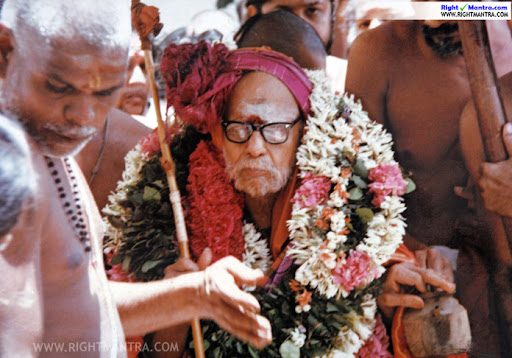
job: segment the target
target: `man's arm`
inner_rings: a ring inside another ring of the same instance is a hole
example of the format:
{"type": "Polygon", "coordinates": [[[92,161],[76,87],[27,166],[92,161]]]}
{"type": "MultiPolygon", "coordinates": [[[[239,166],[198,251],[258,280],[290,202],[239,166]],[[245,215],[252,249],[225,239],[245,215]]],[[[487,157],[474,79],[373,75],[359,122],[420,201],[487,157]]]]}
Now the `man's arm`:
{"type": "Polygon", "coordinates": [[[28,240],[32,244],[39,241],[37,237],[20,235],[20,230],[15,229],[0,239],[1,248],[0,253],[0,271],[2,275],[0,282],[0,357],[37,357],[36,345],[41,341],[43,334],[43,313],[42,303],[39,260],[39,248],[33,247],[27,251],[23,242],[28,240]]]}
{"type": "Polygon", "coordinates": [[[262,347],[269,343],[272,338],[270,324],[267,319],[257,314],[260,308],[258,301],[251,295],[240,290],[239,286],[243,284],[252,285],[263,277],[262,271],[250,269],[233,257],[226,257],[202,271],[185,274],[169,279],[144,283],[132,283],[110,282],[111,287],[123,325],[126,336],[135,336],[160,330],[164,328],[189,322],[195,317],[215,320],[220,327],[257,347],[262,347]]]}
{"type": "Polygon", "coordinates": [[[387,75],[390,69],[387,67],[386,56],[382,56],[384,51],[383,47],[386,43],[384,38],[389,30],[383,31],[377,27],[377,29],[366,32],[357,37],[352,46],[349,53],[345,91],[354,95],[362,101],[363,107],[368,113],[370,118],[380,123],[384,123],[386,115],[386,97],[388,85],[388,80],[387,75]]]}

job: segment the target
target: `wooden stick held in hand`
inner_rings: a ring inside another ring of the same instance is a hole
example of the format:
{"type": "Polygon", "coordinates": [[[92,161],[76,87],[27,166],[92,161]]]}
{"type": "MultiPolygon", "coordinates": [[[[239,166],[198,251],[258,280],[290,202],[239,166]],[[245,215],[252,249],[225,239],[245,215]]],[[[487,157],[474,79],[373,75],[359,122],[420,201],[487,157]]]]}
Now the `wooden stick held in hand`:
{"type": "MultiPolygon", "coordinates": [[[[185,220],[181,203],[181,196],[177,184],[175,173],[175,166],[168,143],[166,143],[166,126],[163,122],[160,107],[158,91],[154,75],[155,69],[152,57],[151,48],[152,44],[151,37],[157,35],[160,31],[163,25],[159,23],[159,12],[157,8],[153,6],[146,6],[138,0],[132,0],[132,21],[133,25],[137,30],[141,40],[141,47],[144,51],[145,63],[157,117],[159,141],[162,154],[161,163],[165,171],[170,191],[169,199],[172,205],[174,215],[176,235],[180,246],[180,253],[183,258],[190,258],[185,220]]],[[[191,322],[196,357],[201,358],[205,358],[202,334],[200,323],[198,317],[191,322]]]]}
{"type": "MultiPolygon", "coordinates": [[[[503,127],[507,120],[493,63],[485,21],[465,20],[458,22],[471,89],[487,160],[494,162],[502,161],[507,159],[507,153],[502,138],[503,127]]],[[[500,216],[494,213],[488,213],[494,227],[494,233],[493,264],[491,268],[492,279],[497,300],[498,320],[502,350],[508,353],[512,347],[512,291],[510,279],[510,267],[503,262],[503,255],[498,248],[507,246],[512,253],[512,218],[500,216]]]]}

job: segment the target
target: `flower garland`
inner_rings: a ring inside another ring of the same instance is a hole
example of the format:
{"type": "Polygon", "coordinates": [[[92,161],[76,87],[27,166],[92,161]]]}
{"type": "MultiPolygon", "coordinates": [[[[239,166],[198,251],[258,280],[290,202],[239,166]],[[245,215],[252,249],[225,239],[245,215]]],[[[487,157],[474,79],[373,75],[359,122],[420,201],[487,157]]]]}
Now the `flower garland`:
{"type": "MultiPolygon", "coordinates": [[[[212,324],[203,325],[204,337],[208,342],[207,355],[281,357],[313,356],[318,357],[389,357],[387,336],[377,314],[376,297],[380,292],[378,279],[384,271],[383,265],[401,242],[406,223],[401,215],[405,208],[400,196],[406,192],[407,183],[393,157],[391,136],[384,131],[381,125],[371,122],[359,103],[348,97],[333,94],[322,71],[306,71],[315,87],[311,96],[312,114],[307,121],[303,138],[296,155],[301,184],[294,196],[292,214],[288,224],[291,239],[284,263],[288,267],[270,289],[253,291],[262,306],[262,313],[272,321],[275,341],[262,352],[238,341],[212,324]]],[[[212,248],[215,260],[232,253],[249,266],[266,271],[272,264],[267,240],[249,223],[243,221],[243,195],[235,191],[225,171],[222,158],[207,137],[190,139],[190,132],[175,137],[171,145],[173,156],[182,167],[182,174],[178,174],[178,184],[186,201],[185,206],[193,253],[198,256],[206,246],[212,248]],[[185,146],[189,147],[180,157],[180,149],[185,146]]],[[[168,231],[161,230],[155,213],[171,218],[164,173],[156,169],[159,154],[150,135],[143,144],[127,155],[125,175],[104,211],[107,230],[106,251],[110,253],[112,266],[141,281],[163,277],[163,269],[176,259],[177,250],[173,243],[173,227],[168,231]],[[147,227],[154,231],[147,235],[147,227]]]]}

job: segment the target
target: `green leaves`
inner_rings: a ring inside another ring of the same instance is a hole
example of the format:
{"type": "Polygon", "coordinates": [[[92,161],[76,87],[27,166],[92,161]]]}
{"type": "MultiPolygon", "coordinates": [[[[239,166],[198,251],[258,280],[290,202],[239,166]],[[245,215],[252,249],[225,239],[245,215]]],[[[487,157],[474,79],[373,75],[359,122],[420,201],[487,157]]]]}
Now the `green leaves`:
{"type": "Polygon", "coordinates": [[[159,201],[161,200],[161,196],[159,191],[156,189],[150,186],[146,186],[144,187],[143,200],[146,201],[150,201],[152,200],[159,201]]]}
{"type": "Polygon", "coordinates": [[[416,189],[416,185],[413,180],[408,177],[406,177],[405,180],[407,181],[407,185],[405,189],[405,194],[408,194],[412,192],[416,189]]]}
{"type": "Polygon", "coordinates": [[[144,263],[141,269],[141,270],[143,273],[147,273],[150,270],[158,265],[164,261],[162,260],[157,260],[155,261],[148,261],[144,263]]]}
{"type": "Polygon", "coordinates": [[[363,160],[357,159],[352,168],[354,173],[355,174],[360,177],[366,179],[368,179],[368,170],[364,164],[363,160]]]}
{"type": "Polygon", "coordinates": [[[365,207],[356,209],[356,212],[359,217],[364,224],[367,224],[373,219],[374,215],[373,211],[369,208],[363,208],[365,207]]]}
{"type": "Polygon", "coordinates": [[[355,201],[359,200],[363,198],[363,194],[362,190],[358,187],[355,187],[350,190],[349,191],[349,199],[353,201],[355,201]]]}

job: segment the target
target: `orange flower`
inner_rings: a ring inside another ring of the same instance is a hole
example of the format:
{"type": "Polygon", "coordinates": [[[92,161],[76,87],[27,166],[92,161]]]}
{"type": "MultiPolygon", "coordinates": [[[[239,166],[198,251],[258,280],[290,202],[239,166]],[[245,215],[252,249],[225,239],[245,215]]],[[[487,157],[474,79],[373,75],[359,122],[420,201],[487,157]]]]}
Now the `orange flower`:
{"type": "Polygon", "coordinates": [[[351,231],[347,228],[346,228],[340,232],[338,232],[338,235],[348,235],[350,232],[351,231]]]}
{"type": "Polygon", "coordinates": [[[312,293],[306,290],[301,294],[300,294],[297,300],[300,306],[304,306],[308,304],[311,301],[312,293]]]}
{"type": "Polygon", "coordinates": [[[301,285],[294,279],[292,279],[289,283],[289,285],[291,289],[293,292],[297,292],[301,289],[301,285]]]}
{"type": "Polygon", "coordinates": [[[325,220],[329,220],[333,215],[337,213],[337,210],[334,209],[329,207],[323,208],[322,215],[325,219],[325,220]]]}
{"type": "Polygon", "coordinates": [[[315,224],[319,229],[323,231],[328,229],[329,228],[329,224],[323,219],[322,218],[318,218],[315,222],[315,224]]]}
{"type": "Polygon", "coordinates": [[[340,176],[344,178],[348,178],[351,174],[351,170],[348,168],[342,168],[340,174],[340,176]]]}

